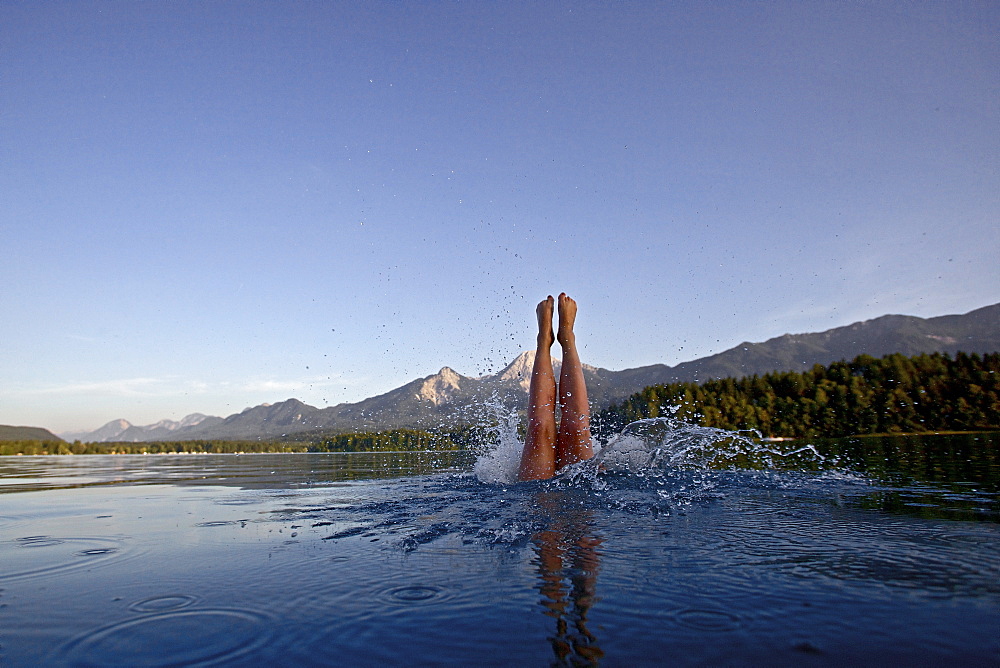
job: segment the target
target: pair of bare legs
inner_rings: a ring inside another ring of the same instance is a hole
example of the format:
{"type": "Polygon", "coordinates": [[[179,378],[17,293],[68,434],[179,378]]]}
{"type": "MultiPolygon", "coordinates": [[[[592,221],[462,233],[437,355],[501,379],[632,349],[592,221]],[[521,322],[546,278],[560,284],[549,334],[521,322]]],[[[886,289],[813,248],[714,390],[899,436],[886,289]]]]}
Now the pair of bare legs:
{"type": "Polygon", "coordinates": [[[528,423],[526,438],[519,469],[519,478],[524,481],[553,478],[556,471],[569,464],[591,458],[593,454],[590,427],[589,405],[582,367],[576,346],[574,327],[577,310],[577,303],[564,293],[558,297],[558,331],[553,335],[552,320],[555,301],[551,295],[536,306],[538,322],[537,346],[529,388],[528,423]],[[550,349],[555,340],[559,341],[563,354],[558,390],[558,400],[561,411],[561,419],[557,430],[555,415],[557,390],[552,363],[550,349]]]}

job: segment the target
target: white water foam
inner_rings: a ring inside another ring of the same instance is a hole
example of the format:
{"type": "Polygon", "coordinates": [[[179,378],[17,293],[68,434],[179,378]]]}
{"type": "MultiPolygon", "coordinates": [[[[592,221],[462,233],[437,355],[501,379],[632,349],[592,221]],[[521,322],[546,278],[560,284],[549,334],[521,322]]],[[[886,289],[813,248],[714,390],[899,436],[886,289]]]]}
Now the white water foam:
{"type": "MultiPolygon", "coordinates": [[[[783,451],[779,446],[760,442],[760,434],[755,431],[733,431],[688,423],[669,416],[638,420],[627,425],[603,446],[594,440],[594,458],[565,467],[556,474],[558,478],[576,480],[582,477],[592,480],[606,473],[623,473],[644,476],[667,470],[702,470],[730,468],[769,469],[778,467],[787,468],[797,462],[810,463],[810,467],[823,462],[823,457],[811,444],[783,451]]],[[[474,472],[479,481],[488,484],[512,484],[516,482],[523,441],[518,434],[518,415],[496,404],[491,406],[496,419],[491,445],[484,446],[475,463],[474,472]]]]}
{"type": "Polygon", "coordinates": [[[519,417],[516,411],[506,410],[498,400],[485,406],[495,419],[494,424],[490,429],[492,438],[488,438],[478,454],[474,467],[474,474],[480,482],[491,484],[511,484],[517,481],[518,470],[523,443],[518,434],[519,417]]]}

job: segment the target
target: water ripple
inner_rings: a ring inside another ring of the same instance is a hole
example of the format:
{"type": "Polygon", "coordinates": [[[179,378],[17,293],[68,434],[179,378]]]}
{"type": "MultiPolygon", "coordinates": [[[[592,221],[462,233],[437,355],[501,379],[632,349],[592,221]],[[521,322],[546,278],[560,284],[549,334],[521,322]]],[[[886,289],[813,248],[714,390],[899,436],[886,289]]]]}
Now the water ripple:
{"type": "Polygon", "coordinates": [[[406,586],[394,587],[383,592],[381,597],[389,602],[401,602],[406,604],[417,603],[424,603],[432,601],[443,601],[450,597],[450,591],[442,587],[430,585],[408,585],[406,586]]]}
{"type": "Polygon", "coordinates": [[[742,627],[742,621],[738,616],[721,610],[701,609],[691,608],[678,611],[673,616],[677,623],[686,627],[702,631],[731,631],[742,627]]]}
{"type": "Polygon", "coordinates": [[[6,541],[0,541],[0,581],[15,578],[45,576],[70,570],[92,566],[125,555],[124,544],[118,540],[100,537],[74,537],[29,536],[6,541]]]}
{"type": "Polygon", "coordinates": [[[246,610],[226,609],[202,609],[174,611],[143,616],[103,627],[78,637],[65,645],[60,652],[62,661],[72,665],[91,666],[152,666],[209,665],[242,660],[269,642],[269,619],[260,613],[246,610]]]}
{"type": "Polygon", "coordinates": [[[143,613],[161,613],[180,609],[192,606],[200,600],[197,596],[182,594],[175,594],[173,595],[164,595],[151,597],[137,601],[128,606],[129,611],[143,613]]]}

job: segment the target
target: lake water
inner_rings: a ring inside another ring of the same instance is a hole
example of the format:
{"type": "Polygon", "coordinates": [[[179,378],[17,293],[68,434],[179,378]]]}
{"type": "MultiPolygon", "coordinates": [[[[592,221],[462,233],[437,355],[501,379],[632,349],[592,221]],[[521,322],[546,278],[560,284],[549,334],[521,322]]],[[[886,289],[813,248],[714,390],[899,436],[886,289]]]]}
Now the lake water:
{"type": "Polygon", "coordinates": [[[924,440],[922,449],[958,457],[970,447],[977,454],[953,465],[959,475],[914,475],[889,455],[901,448],[878,443],[867,463],[849,443],[837,459],[807,449],[785,458],[742,442],[717,448],[731,464],[773,467],[718,470],[720,458],[706,455],[713,434],[669,428],[656,435],[635,433],[580,468],[550,482],[509,484],[513,445],[486,454],[452,453],[0,457],[0,664],[7,666],[316,665],[887,665],[997,665],[1000,660],[1000,537],[996,435],[965,436],[962,447],[924,440]]]}

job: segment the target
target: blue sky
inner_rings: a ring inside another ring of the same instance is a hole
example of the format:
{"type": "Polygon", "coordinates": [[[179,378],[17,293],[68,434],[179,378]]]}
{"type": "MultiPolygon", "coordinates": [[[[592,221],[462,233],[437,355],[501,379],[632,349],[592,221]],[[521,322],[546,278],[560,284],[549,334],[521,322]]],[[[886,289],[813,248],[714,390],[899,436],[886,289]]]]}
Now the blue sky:
{"type": "Polygon", "coordinates": [[[533,344],[533,304],[564,289],[581,303],[578,334],[584,362],[612,369],[680,362],[788,332],[817,331],[892,312],[928,316],[965,312],[1000,300],[1000,5],[989,2],[921,3],[479,3],[85,2],[0,4],[0,245],[3,249],[0,333],[0,423],[43,426],[56,431],[94,428],[115,417],[142,424],[198,412],[225,416],[252,405],[295,397],[317,406],[362,400],[449,365],[467,376],[493,371],[533,344]]]}

